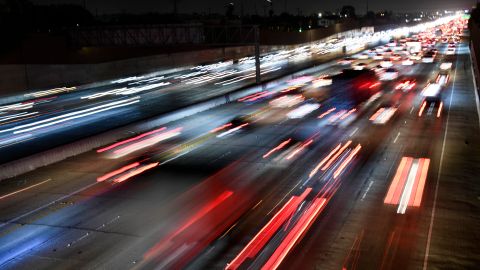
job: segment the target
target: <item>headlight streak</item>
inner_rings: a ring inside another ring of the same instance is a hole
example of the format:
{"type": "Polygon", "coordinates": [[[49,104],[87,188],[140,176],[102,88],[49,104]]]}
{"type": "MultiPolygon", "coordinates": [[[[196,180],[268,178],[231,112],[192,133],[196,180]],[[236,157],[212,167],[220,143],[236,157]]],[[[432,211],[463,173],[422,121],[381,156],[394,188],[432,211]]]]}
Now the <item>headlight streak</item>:
{"type": "Polygon", "coordinates": [[[111,110],[117,108],[127,106],[139,102],[139,97],[134,97],[132,98],[126,99],[105,104],[86,109],[81,110],[57,116],[27,124],[21,125],[6,129],[0,131],[2,133],[13,131],[14,134],[17,134],[31,131],[45,127],[54,125],[71,120],[95,114],[105,111],[111,110]]]}
{"type": "Polygon", "coordinates": [[[150,135],[154,134],[158,132],[163,131],[167,129],[166,127],[162,127],[157,129],[156,129],[128,139],[121,141],[108,146],[97,150],[97,153],[101,153],[107,151],[124,144],[137,140],[150,135]]]}
{"type": "Polygon", "coordinates": [[[172,130],[166,130],[168,131],[158,134],[154,135],[145,139],[138,141],[113,151],[112,156],[114,158],[119,158],[127,155],[137,151],[144,148],[149,147],[160,142],[174,137],[180,135],[182,128],[176,128],[172,130]]]}
{"type": "MultiPolygon", "coordinates": [[[[10,120],[15,119],[15,121],[19,121],[30,117],[34,115],[38,114],[38,112],[21,112],[23,113],[13,114],[12,114],[0,117],[0,123],[3,122],[10,120]],[[20,118],[22,119],[17,119],[20,118]]],[[[3,123],[2,125],[6,124],[8,123],[3,123]]],[[[7,122],[9,123],[11,122],[7,122]]]]}

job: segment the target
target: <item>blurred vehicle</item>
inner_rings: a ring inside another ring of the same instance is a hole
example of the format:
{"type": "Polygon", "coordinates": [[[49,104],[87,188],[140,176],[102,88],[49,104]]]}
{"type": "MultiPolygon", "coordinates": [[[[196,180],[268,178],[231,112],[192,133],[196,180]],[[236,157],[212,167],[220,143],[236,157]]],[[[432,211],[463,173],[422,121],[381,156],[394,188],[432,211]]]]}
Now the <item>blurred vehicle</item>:
{"type": "Polygon", "coordinates": [[[422,62],[425,63],[432,63],[434,62],[435,54],[433,52],[429,51],[425,53],[422,59],[422,62]]]}
{"type": "Polygon", "coordinates": [[[395,88],[397,90],[401,90],[405,92],[412,90],[416,85],[416,80],[414,79],[404,79],[398,83],[395,88]]]}
{"type": "Polygon", "coordinates": [[[401,64],[405,66],[407,66],[414,65],[414,61],[408,58],[406,58],[402,60],[401,64]]]}
{"type": "Polygon", "coordinates": [[[397,61],[401,60],[401,56],[398,54],[393,54],[390,58],[391,61],[397,61]]]}
{"type": "Polygon", "coordinates": [[[365,63],[358,63],[353,65],[352,64],[352,68],[355,70],[364,70],[362,69],[366,68],[367,64],[365,63]]]}
{"type": "Polygon", "coordinates": [[[454,55],[455,53],[455,47],[448,47],[446,53],[448,55],[454,55]]]}
{"type": "Polygon", "coordinates": [[[392,68],[387,68],[383,74],[381,75],[380,80],[387,81],[389,81],[394,80],[398,78],[398,71],[396,69],[392,68]]]}
{"type": "Polygon", "coordinates": [[[393,65],[392,61],[386,60],[382,61],[381,60],[380,65],[384,68],[389,68],[393,66],[393,65]]]}
{"type": "Polygon", "coordinates": [[[441,70],[450,70],[452,66],[452,63],[450,62],[445,62],[441,64],[440,67],[441,70]]]}
{"type": "Polygon", "coordinates": [[[411,53],[409,57],[409,59],[414,60],[421,60],[422,58],[420,54],[416,53],[411,53]]]}
{"type": "Polygon", "coordinates": [[[439,94],[434,96],[429,96],[424,99],[420,107],[418,114],[419,117],[426,116],[435,116],[438,118],[440,117],[443,109],[443,102],[439,94]]]}
{"type": "Polygon", "coordinates": [[[441,90],[441,86],[438,84],[434,83],[430,83],[422,90],[421,94],[424,96],[435,96],[439,95],[441,90]]]}
{"type": "Polygon", "coordinates": [[[345,57],[347,58],[340,59],[338,62],[338,64],[343,65],[348,65],[352,64],[355,60],[354,58],[350,57],[345,57]]]}
{"type": "Polygon", "coordinates": [[[217,137],[220,138],[231,134],[246,128],[251,125],[251,116],[249,115],[241,115],[234,117],[232,120],[225,124],[210,131],[212,133],[218,134],[217,135],[217,137]]]}
{"type": "Polygon", "coordinates": [[[383,60],[383,55],[378,53],[372,57],[374,58],[372,59],[377,60],[383,60]]]}
{"type": "Polygon", "coordinates": [[[330,85],[314,89],[313,88],[305,90],[303,94],[306,98],[313,98],[320,102],[326,99],[329,100],[333,107],[340,109],[350,109],[365,101],[375,94],[380,91],[380,82],[378,76],[375,71],[365,68],[361,70],[349,69],[344,69],[341,74],[331,75],[332,84],[330,85]]]}
{"type": "Polygon", "coordinates": [[[449,81],[449,75],[450,77],[448,70],[441,70],[437,76],[435,83],[441,86],[445,86],[449,81]]]}
{"type": "Polygon", "coordinates": [[[303,154],[316,144],[319,140],[319,133],[317,129],[318,125],[313,125],[305,124],[297,128],[289,135],[285,137],[277,144],[263,155],[264,159],[270,158],[277,162],[281,163],[285,163],[294,160],[303,154]]]}
{"type": "Polygon", "coordinates": [[[316,79],[312,81],[312,86],[317,88],[320,87],[327,86],[332,84],[332,80],[331,76],[321,76],[316,79]]]}
{"type": "Polygon", "coordinates": [[[377,125],[386,123],[393,117],[395,113],[398,109],[398,106],[382,105],[384,106],[380,106],[380,108],[368,119],[373,122],[372,123],[377,125]]]}
{"type": "Polygon", "coordinates": [[[357,58],[361,60],[365,60],[369,58],[369,55],[367,53],[364,53],[360,54],[357,58]]]}

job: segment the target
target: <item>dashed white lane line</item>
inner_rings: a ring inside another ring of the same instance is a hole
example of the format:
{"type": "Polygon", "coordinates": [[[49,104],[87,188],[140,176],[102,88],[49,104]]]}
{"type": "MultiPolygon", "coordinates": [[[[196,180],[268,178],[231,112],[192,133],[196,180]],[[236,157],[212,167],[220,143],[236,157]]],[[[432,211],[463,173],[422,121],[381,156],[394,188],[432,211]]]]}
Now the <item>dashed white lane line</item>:
{"type": "Polygon", "coordinates": [[[395,138],[393,142],[394,143],[396,143],[401,133],[399,131],[395,138]]]}

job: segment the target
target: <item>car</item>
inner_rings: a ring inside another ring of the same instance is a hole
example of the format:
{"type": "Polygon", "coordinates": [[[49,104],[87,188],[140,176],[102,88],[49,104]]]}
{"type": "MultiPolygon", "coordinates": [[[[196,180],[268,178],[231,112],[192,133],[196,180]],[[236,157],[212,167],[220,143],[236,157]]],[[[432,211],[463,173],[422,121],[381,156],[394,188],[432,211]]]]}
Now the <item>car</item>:
{"type": "Polygon", "coordinates": [[[416,53],[411,53],[413,54],[410,54],[409,58],[412,60],[420,60],[422,59],[421,55],[420,55],[416,53]]]}
{"type": "Polygon", "coordinates": [[[408,58],[406,58],[402,60],[401,64],[405,66],[409,66],[414,64],[414,61],[408,58]]]}
{"type": "Polygon", "coordinates": [[[220,138],[231,134],[241,130],[244,130],[250,127],[251,123],[252,123],[250,115],[240,115],[235,117],[231,120],[231,121],[225,124],[210,131],[212,133],[218,134],[217,135],[217,137],[220,138]]]}
{"type": "Polygon", "coordinates": [[[357,58],[363,60],[365,60],[369,58],[369,55],[366,53],[365,53],[358,55],[357,58]]]}
{"type": "Polygon", "coordinates": [[[399,54],[395,54],[391,56],[390,59],[390,60],[394,61],[398,61],[401,60],[401,56],[399,54]]]}
{"type": "Polygon", "coordinates": [[[338,61],[339,64],[342,65],[348,65],[353,63],[355,59],[351,57],[347,57],[345,58],[344,58],[338,61]]]}
{"type": "Polygon", "coordinates": [[[432,63],[434,62],[435,54],[430,52],[428,52],[423,56],[422,61],[424,63],[432,63]]]}
{"type": "Polygon", "coordinates": [[[412,90],[416,85],[416,80],[414,79],[403,79],[396,85],[395,90],[401,90],[405,92],[412,90]]]}
{"type": "Polygon", "coordinates": [[[448,48],[447,49],[446,54],[449,55],[454,55],[455,53],[455,47],[450,47],[448,48]]]}
{"type": "Polygon", "coordinates": [[[352,68],[355,70],[362,70],[367,67],[367,64],[365,63],[359,63],[352,65],[352,68]]]}
{"type": "Polygon", "coordinates": [[[393,65],[392,61],[381,61],[380,64],[382,67],[387,68],[392,67],[393,65]]]}
{"type": "Polygon", "coordinates": [[[373,56],[373,59],[376,60],[383,60],[383,58],[384,58],[382,54],[377,53],[377,54],[373,56]]]}
{"type": "Polygon", "coordinates": [[[427,116],[436,116],[436,118],[440,118],[443,108],[443,102],[440,96],[436,95],[437,96],[433,96],[425,97],[421,104],[421,105],[418,112],[418,117],[427,116]]]}
{"type": "Polygon", "coordinates": [[[452,66],[452,63],[450,62],[444,62],[440,65],[440,69],[443,70],[450,70],[452,66]]]}
{"type": "Polygon", "coordinates": [[[396,69],[392,68],[387,68],[383,74],[381,74],[380,79],[384,81],[389,81],[394,80],[398,78],[398,71],[396,69]]]}

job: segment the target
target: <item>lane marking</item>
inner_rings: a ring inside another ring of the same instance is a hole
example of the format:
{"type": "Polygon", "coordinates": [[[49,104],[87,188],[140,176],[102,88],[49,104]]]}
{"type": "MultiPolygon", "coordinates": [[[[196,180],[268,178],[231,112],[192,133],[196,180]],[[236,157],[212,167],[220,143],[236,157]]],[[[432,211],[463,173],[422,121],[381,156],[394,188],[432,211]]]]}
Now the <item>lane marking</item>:
{"type": "Polygon", "coordinates": [[[365,198],[370,189],[374,182],[375,181],[371,180],[368,185],[367,188],[364,193],[362,197],[361,196],[361,200],[362,202],[365,198]]]}
{"type": "Polygon", "coordinates": [[[0,196],[0,200],[14,195],[19,193],[30,189],[45,183],[50,181],[53,180],[49,178],[49,179],[43,181],[30,186],[7,194],[0,196]]]}
{"type": "Polygon", "coordinates": [[[399,131],[395,138],[393,142],[394,143],[396,143],[401,133],[399,131]]]}
{"type": "Polygon", "coordinates": [[[351,132],[349,136],[351,137],[359,130],[358,126],[352,133],[351,132]]]}
{"type": "MultiPolygon", "coordinates": [[[[455,72],[452,87],[447,114],[447,120],[446,127],[443,140],[442,149],[440,159],[440,163],[435,184],[434,198],[433,203],[430,220],[428,233],[424,260],[423,265],[423,270],[426,270],[428,266],[428,259],[430,250],[430,246],[432,234],[434,218],[435,216],[438,193],[440,176],[442,172],[444,155],[447,135],[448,131],[450,115],[450,111],[453,98],[453,94],[455,90],[456,79],[457,73],[458,68],[455,68],[455,72]]],[[[457,58],[457,63],[458,65],[459,58],[457,58]]]]}
{"type": "Polygon", "coordinates": [[[12,218],[0,224],[0,229],[6,226],[14,223],[18,221],[23,218],[45,209],[50,206],[56,203],[65,199],[73,196],[81,192],[86,190],[91,187],[98,184],[100,182],[94,182],[88,185],[70,193],[65,195],[50,202],[39,207],[14,218],[12,218]]]}
{"type": "Polygon", "coordinates": [[[470,57],[471,65],[470,65],[472,77],[473,82],[474,86],[474,90],[476,106],[479,125],[480,127],[480,106],[478,92],[477,92],[478,90],[475,77],[473,66],[473,61],[472,56],[470,52],[470,48],[468,48],[469,53],[470,57]]]}

